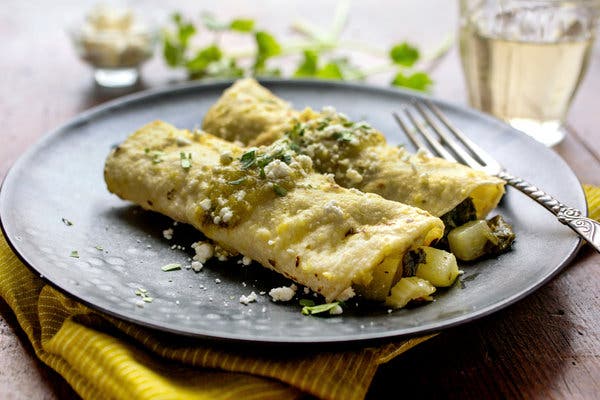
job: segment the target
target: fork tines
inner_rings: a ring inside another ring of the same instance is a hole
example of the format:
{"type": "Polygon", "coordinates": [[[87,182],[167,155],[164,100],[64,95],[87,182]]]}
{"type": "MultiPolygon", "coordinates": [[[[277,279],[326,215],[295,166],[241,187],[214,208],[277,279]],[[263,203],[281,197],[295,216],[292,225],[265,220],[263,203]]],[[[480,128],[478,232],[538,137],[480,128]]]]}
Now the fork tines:
{"type": "Polygon", "coordinates": [[[420,100],[412,99],[410,105],[402,104],[400,109],[404,117],[397,113],[393,113],[394,118],[411,141],[418,149],[451,161],[463,163],[473,168],[481,169],[486,167],[497,168],[497,163],[478,146],[467,137],[444,116],[438,107],[429,100],[420,100]]]}

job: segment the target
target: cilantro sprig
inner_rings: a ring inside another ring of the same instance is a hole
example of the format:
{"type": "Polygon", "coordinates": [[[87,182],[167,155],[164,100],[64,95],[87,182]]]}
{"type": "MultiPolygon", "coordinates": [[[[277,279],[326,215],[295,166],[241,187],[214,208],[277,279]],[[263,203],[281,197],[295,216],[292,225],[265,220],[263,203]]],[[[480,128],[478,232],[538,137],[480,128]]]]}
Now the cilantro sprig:
{"type": "Polygon", "coordinates": [[[319,304],[317,305],[313,300],[309,299],[301,299],[299,302],[302,307],[301,313],[304,315],[311,315],[327,313],[331,315],[335,314],[338,307],[342,307],[343,303],[338,301],[330,303],[319,304]]]}
{"type": "Polygon", "coordinates": [[[305,78],[360,81],[372,75],[388,72],[392,74],[391,85],[422,91],[429,91],[434,82],[425,70],[425,65],[436,61],[450,49],[452,41],[446,41],[428,60],[424,60],[418,48],[413,44],[403,41],[392,45],[389,50],[379,49],[372,43],[353,43],[342,40],[341,34],[348,21],[349,0],[341,0],[336,10],[332,24],[326,31],[303,21],[295,21],[291,26],[302,40],[280,40],[272,33],[259,26],[252,18],[235,18],[229,21],[220,20],[213,14],[203,13],[198,24],[178,13],[172,15],[171,24],[163,30],[162,40],[164,60],[169,67],[185,69],[190,79],[221,78],[239,78],[245,76],[263,77],[288,75],[299,78],[305,78]],[[225,35],[244,35],[252,47],[243,51],[231,49],[222,44],[221,39],[225,35]],[[380,61],[369,62],[369,66],[357,64],[350,56],[355,53],[367,53],[380,61]],[[282,59],[297,59],[297,65],[285,73],[282,59]],[[204,45],[200,46],[192,44],[197,37],[204,45]]]}

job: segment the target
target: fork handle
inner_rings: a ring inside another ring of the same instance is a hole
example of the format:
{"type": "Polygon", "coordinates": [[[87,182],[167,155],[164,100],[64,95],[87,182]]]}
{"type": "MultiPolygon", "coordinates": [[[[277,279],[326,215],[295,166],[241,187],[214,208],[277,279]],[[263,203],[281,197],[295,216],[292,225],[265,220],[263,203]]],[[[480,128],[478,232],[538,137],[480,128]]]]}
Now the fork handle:
{"type": "Polygon", "coordinates": [[[501,171],[497,176],[505,181],[511,186],[522,192],[543,206],[556,216],[559,221],[574,230],[578,235],[584,239],[600,253],[600,223],[592,219],[585,217],[583,213],[579,210],[565,205],[554,198],[550,195],[524,180],[501,171]]]}

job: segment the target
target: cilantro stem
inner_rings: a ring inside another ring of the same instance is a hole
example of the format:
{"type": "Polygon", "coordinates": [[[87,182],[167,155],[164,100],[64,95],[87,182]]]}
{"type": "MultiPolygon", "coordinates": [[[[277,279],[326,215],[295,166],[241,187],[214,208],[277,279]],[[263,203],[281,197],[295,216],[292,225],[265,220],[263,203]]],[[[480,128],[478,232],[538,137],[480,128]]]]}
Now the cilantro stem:
{"type": "Polygon", "coordinates": [[[350,0],[343,0],[338,2],[335,12],[332,25],[328,36],[331,41],[338,41],[344,28],[345,28],[348,18],[350,6],[350,0]]]}
{"type": "Polygon", "coordinates": [[[440,44],[432,51],[424,56],[419,64],[424,66],[420,68],[428,72],[432,72],[446,55],[447,55],[454,45],[455,41],[455,35],[452,33],[448,33],[444,38],[440,44]]]}

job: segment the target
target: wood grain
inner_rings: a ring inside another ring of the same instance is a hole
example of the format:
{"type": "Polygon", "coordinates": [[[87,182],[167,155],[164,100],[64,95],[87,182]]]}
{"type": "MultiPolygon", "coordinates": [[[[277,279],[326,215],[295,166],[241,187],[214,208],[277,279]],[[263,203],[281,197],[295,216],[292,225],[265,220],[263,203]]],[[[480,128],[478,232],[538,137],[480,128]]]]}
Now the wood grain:
{"type": "MultiPolygon", "coordinates": [[[[444,332],[431,341],[417,347],[380,368],[369,394],[368,399],[382,399],[388,392],[434,398],[491,399],[519,398],[594,399],[600,397],[600,255],[585,247],[572,263],[556,277],[533,294],[504,310],[474,322],[444,332]]],[[[70,20],[88,9],[92,1],[27,2],[4,0],[0,14],[0,37],[4,38],[0,69],[2,76],[0,93],[0,179],[17,157],[44,134],[80,112],[124,93],[101,90],[93,85],[89,68],[78,60],[64,30],[70,20]]],[[[454,4],[445,0],[352,2],[351,16],[346,35],[348,39],[387,44],[407,38],[429,50],[454,31],[456,16],[454,4]]],[[[77,398],[72,389],[55,373],[37,360],[11,312],[4,302],[0,302],[0,397],[11,399],[54,399],[77,398]]],[[[600,185],[600,137],[598,104],[600,100],[600,47],[597,42],[589,70],[569,114],[569,135],[555,150],[570,166],[582,182],[600,185]]],[[[288,24],[298,16],[324,26],[331,17],[336,1],[282,1],[243,2],[230,0],[221,2],[212,10],[224,18],[243,15],[256,18],[260,24],[277,33],[286,33],[288,24]]],[[[457,51],[453,49],[434,70],[435,96],[465,104],[465,94],[457,51]]],[[[134,90],[163,86],[183,78],[183,74],[168,70],[157,57],[143,68],[144,82],[134,90]]],[[[181,10],[190,15],[198,15],[204,5],[193,1],[172,1],[166,9],[157,0],[144,2],[145,6],[164,11],[181,10]]],[[[385,74],[372,77],[372,83],[385,84],[389,78],[385,74]]]]}

